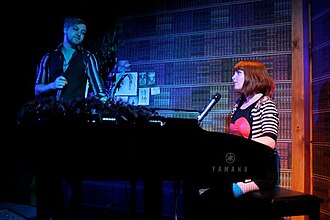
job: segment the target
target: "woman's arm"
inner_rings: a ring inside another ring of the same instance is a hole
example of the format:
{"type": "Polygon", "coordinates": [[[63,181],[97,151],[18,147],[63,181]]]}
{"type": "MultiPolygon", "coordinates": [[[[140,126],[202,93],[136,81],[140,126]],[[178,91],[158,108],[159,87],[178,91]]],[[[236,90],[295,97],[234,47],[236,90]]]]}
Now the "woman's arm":
{"type": "Polygon", "coordinates": [[[256,138],[251,139],[251,140],[261,143],[270,147],[273,149],[275,148],[275,145],[276,143],[274,139],[268,136],[264,136],[256,138]]]}

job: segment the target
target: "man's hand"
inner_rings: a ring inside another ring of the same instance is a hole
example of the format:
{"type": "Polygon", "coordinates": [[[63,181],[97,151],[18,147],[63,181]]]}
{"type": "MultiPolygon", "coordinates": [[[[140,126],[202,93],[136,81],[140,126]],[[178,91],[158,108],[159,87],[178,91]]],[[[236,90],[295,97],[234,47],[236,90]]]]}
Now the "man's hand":
{"type": "Polygon", "coordinates": [[[54,85],[54,89],[62,89],[67,85],[67,81],[65,77],[64,76],[61,76],[57,77],[53,84],[54,85]]]}

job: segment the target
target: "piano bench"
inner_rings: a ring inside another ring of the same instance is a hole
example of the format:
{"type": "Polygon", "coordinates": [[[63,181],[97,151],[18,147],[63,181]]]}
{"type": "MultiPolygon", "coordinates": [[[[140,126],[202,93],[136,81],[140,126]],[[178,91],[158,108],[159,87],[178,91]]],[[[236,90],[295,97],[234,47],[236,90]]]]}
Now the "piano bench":
{"type": "Polygon", "coordinates": [[[275,189],[267,191],[258,191],[250,192],[242,196],[237,199],[239,210],[240,216],[244,219],[248,218],[249,219],[280,219],[281,217],[294,216],[309,216],[309,220],[319,220],[320,216],[320,205],[323,201],[322,199],[314,195],[307,194],[300,192],[279,187],[275,188],[275,189]],[[255,217],[257,213],[258,217],[255,217]]]}

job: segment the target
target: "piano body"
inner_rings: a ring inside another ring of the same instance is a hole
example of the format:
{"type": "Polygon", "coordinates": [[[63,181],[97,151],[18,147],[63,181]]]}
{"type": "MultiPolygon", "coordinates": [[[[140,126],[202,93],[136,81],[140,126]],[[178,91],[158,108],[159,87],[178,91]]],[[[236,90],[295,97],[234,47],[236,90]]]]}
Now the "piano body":
{"type": "Polygon", "coordinates": [[[72,175],[79,175],[87,179],[130,179],[157,178],[166,180],[181,179],[200,176],[201,178],[222,179],[233,181],[243,180],[247,178],[261,178],[267,174],[269,170],[273,170],[276,163],[276,158],[271,149],[265,145],[240,137],[228,134],[203,130],[195,119],[170,118],[158,116],[151,117],[145,120],[130,122],[119,118],[96,114],[78,121],[57,120],[20,126],[16,132],[15,147],[11,148],[32,171],[38,173],[47,170],[61,174],[72,175]]]}
{"type": "MultiPolygon", "coordinates": [[[[132,184],[138,180],[144,181],[150,187],[144,187],[144,213],[150,213],[150,216],[156,216],[161,203],[159,196],[159,180],[180,180],[188,182],[192,180],[199,180],[215,182],[224,181],[236,182],[247,179],[268,177],[270,170],[276,170],[276,158],[271,149],[265,145],[240,137],[224,133],[206,131],[199,126],[200,121],[196,119],[170,118],[154,115],[147,115],[147,117],[125,117],[133,115],[100,113],[72,115],[68,114],[57,116],[46,114],[31,114],[27,112],[15,130],[15,138],[12,142],[11,148],[6,149],[10,155],[18,155],[14,158],[25,166],[28,171],[37,175],[50,175],[76,176],[88,180],[131,180],[132,184]]],[[[133,216],[136,209],[134,192],[132,192],[132,209],[133,216]]],[[[34,110],[39,104],[33,103],[27,108],[34,110]]]]}

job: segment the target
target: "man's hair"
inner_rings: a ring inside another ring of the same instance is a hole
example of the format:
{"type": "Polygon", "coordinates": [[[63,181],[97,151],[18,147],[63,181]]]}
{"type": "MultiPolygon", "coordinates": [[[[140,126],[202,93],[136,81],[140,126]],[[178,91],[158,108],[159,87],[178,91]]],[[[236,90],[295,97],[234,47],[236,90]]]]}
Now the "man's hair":
{"type": "Polygon", "coordinates": [[[72,17],[67,17],[66,19],[65,17],[64,24],[64,28],[66,28],[66,29],[73,25],[79,24],[83,24],[87,26],[87,22],[81,19],[82,18],[72,17]]]}

